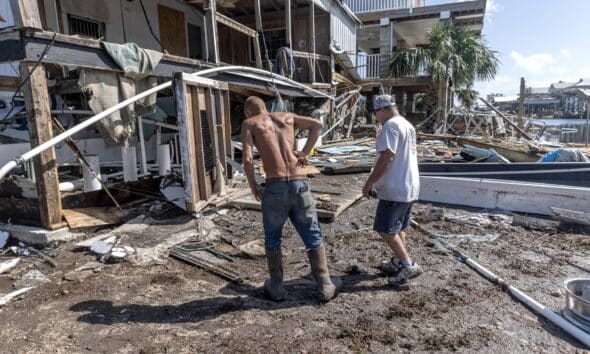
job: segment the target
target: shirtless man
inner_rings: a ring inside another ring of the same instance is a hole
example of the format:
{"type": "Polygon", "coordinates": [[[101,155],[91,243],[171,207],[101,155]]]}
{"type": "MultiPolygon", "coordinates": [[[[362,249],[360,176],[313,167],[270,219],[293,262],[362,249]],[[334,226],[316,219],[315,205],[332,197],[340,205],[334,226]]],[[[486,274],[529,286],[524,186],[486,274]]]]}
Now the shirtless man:
{"type": "Polygon", "coordinates": [[[312,118],[299,116],[291,113],[268,113],[264,101],[258,97],[252,96],[247,99],[244,105],[246,119],[242,125],[243,158],[245,171],[251,191],[257,200],[261,200],[265,238],[265,249],[270,278],[265,283],[265,289],[271,299],[278,301],[284,300],[283,275],[281,246],[282,230],[288,217],[305,244],[313,275],[317,283],[320,300],[328,301],[335,297],[341,284],[339,280],[330,278],[323,240],[308,179],[302,169],[307,163],[307,158],[318,138],[324,125],[312,118]],[[255,181],[252,146],[255,145],[262,159],[266,175],[266,182],[264,188],[255,181]],[[294,132],[295,128],[309,131],[308,139],[302,151],[294,151],[294,132]]]}

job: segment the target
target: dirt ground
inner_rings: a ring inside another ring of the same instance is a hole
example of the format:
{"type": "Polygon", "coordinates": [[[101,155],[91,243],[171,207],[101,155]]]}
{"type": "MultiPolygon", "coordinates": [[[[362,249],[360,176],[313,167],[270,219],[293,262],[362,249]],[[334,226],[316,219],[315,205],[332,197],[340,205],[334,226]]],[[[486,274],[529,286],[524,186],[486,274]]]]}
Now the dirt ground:
{"type": "MultiPolygon", "coordinates": [[[[13,273],[0,275],[0,293],[11,292],[13,282],[28,270],[38,269],[53,281],[37,288],[0,309],[0,340],[3,352],[87,352],[172,353],[300,352],[304,353],[461,351],[466,352],[586,352],[579,343],[539,317],[463,264],[434,246],[427,236],[416,230],[409,230],[408,245],[413,258],[426,270],[422,276],[399,288],[391,288],[376,266],[390,257],[388,249],[371,230],[376,200],[363,200],[347,210],[334,222],[322,225],[333,274],[342,278],[344,284],[341,294],[329,303],[318,303],[303,244],[289,223],[285,229],[283,245],[287,300],[279,303],[268,300],[260,288],[267,274],[264,259],[239,256],[235,248],[226,243],[218,243],[220,250],[236,255],[235,262],[225,264],[248,278],[241,284],[231,284],[216,276],[172,258],[162,265],[137,266],[125,261],[89,271],[76,278],[70,271],[97,258],[89,252],[66,244],[54,250],[57,269],[37,258],[26,258],[13,273]]],[[[413,216],[426,227],[443,235],[464,235],[444,237],[444,242],[451,242],[477,261],[552,309],[559,310],[564,306],[563,280],[574,277],[590,277],[590,235],[562,232],[533,231],[510,225],[510,215],[498,215],[485,211],[416,204],[413,216]],[[432,220],[432,215],[443,211],[446,219],[432,220]]],[[[256,211],[230,209],[227,215],[205,216],[226,240],[241,244],[262,238],[261,214],[256,211]]],[[[163,210],[146,229],[124,236],[127,244],[137,247],[151,246],[183,231],[196,229],[196,221],[173,210],[163,210]]],[[[338,177],[345,183],[360,184],[364,175],[338,177]]]]}

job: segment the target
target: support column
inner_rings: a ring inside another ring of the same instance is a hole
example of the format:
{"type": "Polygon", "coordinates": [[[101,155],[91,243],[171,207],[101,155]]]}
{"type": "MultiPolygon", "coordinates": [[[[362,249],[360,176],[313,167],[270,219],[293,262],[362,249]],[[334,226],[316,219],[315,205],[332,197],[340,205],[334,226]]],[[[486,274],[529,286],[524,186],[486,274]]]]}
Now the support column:
{"type": "Polygon", "coordinates": [[[217,26],[216,11],[216,0],[207,0],[206,5],[205,23],[207,32],[208,53],[207,54],[208,61],[215,63],[219,63],[220,61],[219,55],[218,36],[217,26]]]}
{"type": "Polygon", "coordinates": [[[407,110],[411,113],[415,113],[415,94],[413,93],[407,93],[407,104],[406,102],[407,110]]]}
{"type": "Polygon", "coordinates": [[[285,12],[286,34],[286,39],[288,47],[292,50],[292,25],[291,4],[291,0],[285,0],[285,12]]]}
{"type": "Polygon", "coordinates": [[[519,106],[518,113],[518,121],[517,123],[520,128],[523,128],[524,126],[525,106],[524,108],[525,94],[526,96],[525,89],[525,79],[521,77],[520,86],[519,106]]]}
{"type": "Polygon", "coordinates": [[[390,55],[393,49],[393,24],[389,18],[382,18],[380,21],[380,45],[379,68],[379,74],[381,78],[389,77],[389,63],[390,55]]]}
{"type": "MultiPolygon", "coordinates": [[[[22,61],[20,65],[21,76],[23,81],[28,77],[23,89],[31,147],[33,148],[53,138],[53,130],[49,104],[50,100],[47,88],[46,72],[44,66],[40,65],[33,71],[36,63],[22,61]]],[[[50,229],[62,227],[62,209],[55,149],[52,147],[33,158],[41,226],[50,229]]]]}
{"type": "MultiPolygon", "coordinates": [[[[315,16],[315,3],[311,0],[310,8],[310,12],[309,14],[311,31],[310,32],[310,49],[311,53],[316,54],[316,39],[315,16]]],[[[316,82],[316,63],[315,58],[312,58],[311,73],[311,81],[312,83],[316,82]]]]}
{"type": "MultiPolygon", "coordinates": [[[[265,39],[263,36],[263,31],[262,20],[260,0],[256,0],[254,6],[255,10],[255,14],[256,30],[258,34],[257,42],[258,46],[257,49],[255,43],[255,49],[257,53],[256,56],[258,57],[258,53],[260,53],[260,44],[261,40],[264,43],[265,39]]],[[[273,59],[268,57],[268,50],[267,44],[263,44],[264,54],[264,60],[268,60],[267,65],[269,71],[273,71],[272,68],[272,62],[269,61],[273,59]]],[[[262,67],[262,60],[261,58],[260,63],[260,67],[262,67]]],[[[259,65],[258,61],[257,57],[257,66],[259,65]]]]}

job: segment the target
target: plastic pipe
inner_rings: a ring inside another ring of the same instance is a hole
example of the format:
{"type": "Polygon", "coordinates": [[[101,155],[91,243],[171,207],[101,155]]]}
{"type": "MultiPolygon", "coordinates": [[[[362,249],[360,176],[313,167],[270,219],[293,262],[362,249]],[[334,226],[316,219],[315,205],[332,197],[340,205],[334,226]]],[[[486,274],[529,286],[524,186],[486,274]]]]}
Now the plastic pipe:
{"type": "MultiPolygon", "coordinates": [[[[479,274],[493,283],[498,285],[504,290],[516,298],[536,313],[544,317],[549,321],[582,343],[588,348],[590,348],[590,335],[554,312],[552,310],[541,304],[517,288],[509,284],[501,278],[489,270],[462,253],[456,248],[437,240],[436,242],[440,247],[448,249],[458,256],[460,261],[466,264],[473,269],[479,274]]],[[[411,224],[424,232],[436,238],[441,236],[425,228],[412,219],[411,224]]]]}
{"type": "Polygon", "coordinates": [[[170,144],[164,144],[162,145],[158,145],[157,151],[157,155],[158,167],[159,176],[164,176],[171,173],[171,169],[170,148],[170,144]]]}

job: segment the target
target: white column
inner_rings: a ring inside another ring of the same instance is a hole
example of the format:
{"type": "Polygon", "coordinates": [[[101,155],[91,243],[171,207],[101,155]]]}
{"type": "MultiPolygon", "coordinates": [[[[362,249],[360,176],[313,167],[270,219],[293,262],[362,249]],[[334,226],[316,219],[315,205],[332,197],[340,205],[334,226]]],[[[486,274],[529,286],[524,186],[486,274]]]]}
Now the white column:
{"type": "Polygon", "coordinates": [[[122,153],[122,157],[124,177],[124,182],[136,181],[138,180],[137,163],[136,148],[133,146],[126,147],[122,147],[121,151],[122,153]]]}
{"type": "Polygon", "coordinates": [[[170,148],[170,144],[165,144],[161,145],[158,145],[157,156],[159,176],[163,176],[167,175],[171,173],[171,167],[170,148]]]}
{"type": "Polygon", "coordinates": [[[83,171],[83,182],[84,191],[87,192],[100,190],[102,189],[100,169],[100,161],[98,155],[86,155],[85,158],[89,166],[84,164],[83,171]]]}

